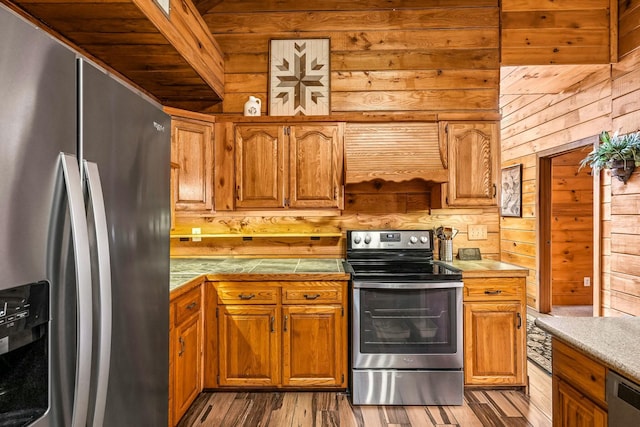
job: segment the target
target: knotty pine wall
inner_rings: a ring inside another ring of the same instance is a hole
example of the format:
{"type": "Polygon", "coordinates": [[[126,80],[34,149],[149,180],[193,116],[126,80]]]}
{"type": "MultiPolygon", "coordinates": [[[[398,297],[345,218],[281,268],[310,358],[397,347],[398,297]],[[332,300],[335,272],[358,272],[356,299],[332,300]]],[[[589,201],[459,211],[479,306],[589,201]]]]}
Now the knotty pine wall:
{"type": "Polygon", "coordinates": [[[319,215],[317,211],[306,214],[289,215],[285,212],[260,215],[256,212],[251,212],[246,215],[239,213],[201,218],[176,218],[176,232],[190,233],[191,227],[201,227],[203,234],[232,233],[250,234],[271,233],[340,233],[342,237],[321,237],[317,240],[295,237],[257,237],[250,240],[239,238],[216,238],[204,239],[200,242],[183,241],[171,239],[171,257],[186,257],[190,256],[211,257],[229,256],[238,257],[303,257],[344,258],[346,246],[344,238],[347,230],[354,229],[431,229],[441,226],[451,226],[459,229],[459,235],[453,240],[455,254],[460,247],[478,247],[486,259],[498,259],[500,255],[499,246],[499,221],[496,208],[460,209],[430,209],[431,188],[420,179],[399,183],[377,181],[346,186],[345,210],[338,214],[330,215],[319,215]],[[468,224],[486,224],[488,231],[488,239],[469,241],[467,231],[468,224]]]}
{"type": "Polygon", "coordinates": [[[623,57],[637,48],[640,44],[640,1],[636,0],[618,0],[618,13],[619,17],[618,40],[618,52],[620,57],[623,57]]]}
{"type": "MultiPolygon", "coordinates": [[[[506,65],[579,64],[606,64],[613,61],[609,58],[616,58],[616,40],[617,0],[501,0],[501,39],[502,43],[501,64],[506,65]]],[[[629,26],[638,21],[638,14],[635,15],[635,22],[629,11],[629,26]]],[[[620,0],[620,4],[632,2],[620,0]]]]}
{"type": "MultiPolygon", "coordinates": [[[[521,94],[505,94],[501,95],[502,125],[502,167],[523,162],[524,211],[523,218],[501,218],[501,260],[528,267],[531,271],[527,284],[527,299],[529,306],[539,308],[539,286],[536,271],[538,262],[536,246],[536,210],[537,184],[536,155],[582,139],[597,136],[603,129],[625,133],[636,131],[640,126],[640,49],[636,48],[609,67],[604,67],[563,92],[547,94],[541,86],[535,93],[521,94]]],[[[612,181],[609,172],[604,171],[598,195],[601,219],[598,253],[602,274],[597,279],[600,283],[600,293],[596,296],[601,314],[608,316],[640,315],[640,214],[638,207],[638,182],[640,174],[636,171],[627,185],[612,181]]]]}
{"type": "Polygon", "coordinates": [[[223,103],[208,110],[215,113],[240,114],[250,94],[262,99],[262,113],[267,115],[268,67],[269,40],[276,38],[331,38],[331,113],[350,113],[385,112],[396,114],[415,112],[453,112],[472,113],[497,111],[499,83],[499,1],[495,0],[353,0],[328,0],[320,2],[281,0],[277,2],[252,1],[242,2],[220,2],[202,15],[225,54],[225,97],[223,103]]]}

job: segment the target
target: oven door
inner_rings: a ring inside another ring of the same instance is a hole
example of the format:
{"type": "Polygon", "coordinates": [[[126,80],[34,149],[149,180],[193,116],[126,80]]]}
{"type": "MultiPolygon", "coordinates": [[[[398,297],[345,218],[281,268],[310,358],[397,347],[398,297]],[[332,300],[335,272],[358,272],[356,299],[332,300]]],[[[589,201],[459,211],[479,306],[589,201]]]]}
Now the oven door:
{"type": "Polygon", "coordinates": [[[443,282],[397,283],[361,282],[353,282],[353,311],[352,315],[353,335],[352,368],[360,369],[463,369],[462,311],[462,282],[455,281],[443,282]]]}

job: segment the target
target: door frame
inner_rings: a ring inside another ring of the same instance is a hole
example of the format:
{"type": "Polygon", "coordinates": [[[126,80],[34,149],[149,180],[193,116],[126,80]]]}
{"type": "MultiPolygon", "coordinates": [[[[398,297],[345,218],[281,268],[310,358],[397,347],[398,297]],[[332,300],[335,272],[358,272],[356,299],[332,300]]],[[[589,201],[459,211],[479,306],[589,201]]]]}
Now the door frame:
{"type": "MultiPolygon", "coordinates": [[[[537,153],[536,163],[538,190],[538,195],[536,205],[537,253],[538,279],[538,312],[543,313],[550,313],[552,304],[551,273],[551,203],[552,187],[551,170],[552,158],[573,150],[589,146],[596,147],[599,141],[598,136],[594,135],[549,149],[537,153]]],[[[601,207],[600,174],[595,174],[593,178],[593,262],[592,285],[594,316],[600,315],[601,266],[601,207]]]]}

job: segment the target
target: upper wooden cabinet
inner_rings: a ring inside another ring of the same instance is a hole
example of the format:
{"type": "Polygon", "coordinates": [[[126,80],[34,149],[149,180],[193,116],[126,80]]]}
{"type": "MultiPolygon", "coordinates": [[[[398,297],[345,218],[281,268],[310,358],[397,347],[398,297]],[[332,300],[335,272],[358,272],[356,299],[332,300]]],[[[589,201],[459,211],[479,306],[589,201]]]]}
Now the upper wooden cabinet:
{"type": "Polygon", "coordinates": [[[239,124],[235,126],[235,154],[236,208],[245,209],[294,208],[343,208],[343,143],[344,125],[340,123],[306,123],[297,125],[263,124],[239,124]]]}
{"type": "Polygon", "coordinates": [[[189,118],[172,116],[171,155],[172,164],[176,165],[176,172],[171,175],[175,180],[172,184],[173,198],[176,215],[186,215],[209,214],[213,213],[214,206],[213,201],[213,158],[214,154],[213,141],[213,122],[189,118]]]}
{"type": "Polygon", "coordinates": [[[446,139],[448,147],[448,160],[449,178],[446,195],[446,205],[464,207],[493,206],[497,205],[498,181],[498,157],[499,145],[498,140],[499,132],[498,123],[440,122],[441,132],[446,139]]]}
{"type": "Polygon", "coordinates": [[[414,179],[421,179],[438,183],[448,181],[446,140],[439,138],[437,122],[407,123],[398,122],[396,123],[350,123],[346,124],[345,142],[346,184],[357,183],[377,179],[399,182],[414,179]]]}

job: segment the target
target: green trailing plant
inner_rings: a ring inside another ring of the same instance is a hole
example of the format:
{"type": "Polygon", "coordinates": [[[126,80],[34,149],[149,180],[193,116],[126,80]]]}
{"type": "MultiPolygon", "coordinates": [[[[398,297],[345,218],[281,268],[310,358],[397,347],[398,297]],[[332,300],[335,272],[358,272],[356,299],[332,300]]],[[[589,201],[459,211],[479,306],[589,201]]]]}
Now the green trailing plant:
{"type": "Polygon", "coordinates": [[[640,131],[619,136],[617,131],[611,137],[607,131],[603,131],[599,136],[600,144],[583,159],[580,164],[580,168],[587,166],[591,167],[594,173],[596,173],[605,168],[617,168],[616,162],[623,162],[624,168],[631,167],[640,166],[640,131]]]}

